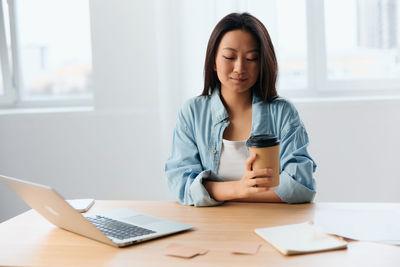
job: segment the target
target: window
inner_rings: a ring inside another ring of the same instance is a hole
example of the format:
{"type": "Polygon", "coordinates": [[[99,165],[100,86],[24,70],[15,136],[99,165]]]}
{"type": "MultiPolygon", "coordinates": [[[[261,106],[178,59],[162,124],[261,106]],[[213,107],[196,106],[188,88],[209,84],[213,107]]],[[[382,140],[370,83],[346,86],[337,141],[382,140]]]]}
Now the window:
{"type": "Polygon", "coordinates": [[[80,0],[37,0],[33,1],[27,0],[0,0],[2,8],[0,25],[3,31],[0,30],[2,44],[0,44],[2,61],[2,84],[0,94],[1,101],[11,106],[25,106],[74,105],[89,104],[92,96],[92,70],[89,7],[89,2],[80,0]],[[10,80],[7,84],[6,79],[10,80]]]}
{"type": "Polygon", "coordinates": [[[400,48],[399,37],[400,1],[396,0],[326,0],[325,3],[327,58],[327,72],[329,80],[363,80],[394,79],[400,77],[400,48]]]}
{"type": "Polygon", "coordinates": [[[309,56],[313,82],[308,91],[309,95],[324,96],[389,96],[400,95],[400,35],[400,0],[326,0],[324,1],[309,1],[307,11],[311,18],[308,19],[309,42],[313,42],[309,46],[309,56]]]}

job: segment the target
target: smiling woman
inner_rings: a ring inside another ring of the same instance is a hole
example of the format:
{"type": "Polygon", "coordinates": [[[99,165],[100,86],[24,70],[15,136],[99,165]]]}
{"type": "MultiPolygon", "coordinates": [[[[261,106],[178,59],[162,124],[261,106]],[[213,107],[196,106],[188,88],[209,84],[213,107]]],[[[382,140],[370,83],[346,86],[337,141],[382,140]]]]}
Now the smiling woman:
{"type": "Polygon", "coordinates": [[[306,130],[295,108],[289,101],[278,97],[276,89],[277,65],[273,44],[266,28],[258,19],[247,13],[231,13],[223,18],[215,27],[208,42],[204,71],[205,75],[204,89],[201,95],[191,99],[184,104],[179,113],[173,139],[172,153],[166,164],[166,172],[170,189],[177,199],[185,205],[206,206],[218,205],[224,201],[277,202],[299,203],[312,201],[315,194],[315,181],[312,176],[316,166],[307,151],[308,139],[306,130]],[[253,164],[260,155],[254,153],[250,154],[245,142],[248,138],[260,135],[272,135],[280,139],[280,167],[253,169],[253,164]],[[280,173],[280,184],[277,189],[270,186],[274,173],[280,173]]]}
{"type": "Polygon", "coordinates": [[[215,65],[214,69],[217,73],[218,78],[221,83],[221,91],[232,89],[239,93],[245,92],[253,85],[254,85],[258,78],[260,70],[258,45],[257,41],[249,32],[241,30],[237,30],[226,33],[219,46],[215,60],[215,65]],[[231,86],[226,86],[228,84],[231,86]]]}

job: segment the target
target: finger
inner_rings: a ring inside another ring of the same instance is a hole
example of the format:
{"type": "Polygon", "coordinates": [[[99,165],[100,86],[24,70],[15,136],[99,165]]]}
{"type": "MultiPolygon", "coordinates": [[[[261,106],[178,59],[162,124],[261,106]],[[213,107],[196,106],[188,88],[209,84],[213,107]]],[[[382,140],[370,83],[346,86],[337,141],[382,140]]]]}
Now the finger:
{"type": "Polygon", "coordinates": [[[251,186],[258,187],[265,187],[269,185],[272,182],[272,178],[270,177],[264,177],[260,178],[257,178],[251,179],[252,184],[254,184],[251,186]]]}
{"type": "Polygon", "coordinates": [[[254,177],[272,176],[273,174],[273,170],[270,168],[266,168],[264,169],[254,170],[253,173],[254,177]]]}
{"type": "Polygon", "coordinates": [[[268,187],[253,187],[249,189],[249,191],[251,194],[265,192],[269,191],[271,189],[268,187]]]}
{"type": "Polygon", "coordinates": [[[247,171],[251,171],[252,169],[252,165],[254,162],[257,156],[257,155],[258,154],[254,153],[252,154],[251,154],[249,158],[246,161],[246,169],[247,171]]]}
{"type": "Polygon", "coordinates": [[[272,181],[272,178],[268,177],[264,177],[260,178],[254,178],[248,179],[246,183],[247,187],[253,187],[264,186],[272,181]]]}

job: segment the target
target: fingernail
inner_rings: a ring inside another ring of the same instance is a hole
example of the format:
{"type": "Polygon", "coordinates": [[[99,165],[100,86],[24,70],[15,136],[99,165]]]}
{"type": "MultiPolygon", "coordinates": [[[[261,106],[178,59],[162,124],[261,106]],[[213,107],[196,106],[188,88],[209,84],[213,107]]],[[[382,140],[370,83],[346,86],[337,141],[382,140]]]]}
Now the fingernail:
{"type": "Polygon", "coordinates": [[[268,174],[272,174],[273,172],[273,170],[271,169],[267,169],[268,174]]]}

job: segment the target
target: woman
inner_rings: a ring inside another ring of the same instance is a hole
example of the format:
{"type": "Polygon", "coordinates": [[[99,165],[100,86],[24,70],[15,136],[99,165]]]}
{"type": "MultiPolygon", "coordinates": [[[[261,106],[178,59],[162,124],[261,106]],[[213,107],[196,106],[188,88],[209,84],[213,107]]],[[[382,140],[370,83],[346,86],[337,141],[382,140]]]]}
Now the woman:
{"type": "Polygon", "coordinates": [[[173,137],[172,153],[165,166],[170,190],[182,204],[200,206],[214,206],[230,200],[257,202],[276,202],[301,203],[313,201],[315,193],[315,181],[312,176],[317,166],[307,152],[308,138],[305,128],[294,106],[286,100],[278,97],[276,90],[277,62],[273,46],[266,28],[258,19],[247,13],[232,13],[223,18],[216,26],[211,35],[206,52],[204,89],[201,95],[189,100],[181,107],[173,137]],[[251,135],[274,134],[280,139],[280,186],[273,190],[267,186],[272,174],[272,169],[252,170],[252,164],[258,155],[249,155],[245,142],[251,135]]]}

